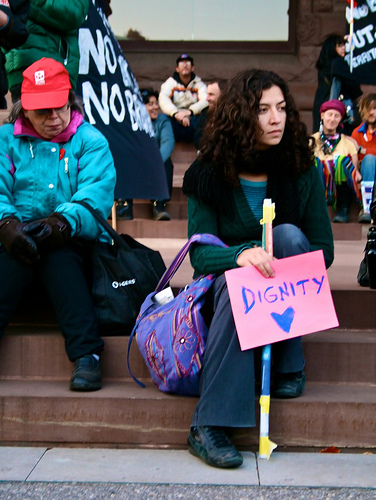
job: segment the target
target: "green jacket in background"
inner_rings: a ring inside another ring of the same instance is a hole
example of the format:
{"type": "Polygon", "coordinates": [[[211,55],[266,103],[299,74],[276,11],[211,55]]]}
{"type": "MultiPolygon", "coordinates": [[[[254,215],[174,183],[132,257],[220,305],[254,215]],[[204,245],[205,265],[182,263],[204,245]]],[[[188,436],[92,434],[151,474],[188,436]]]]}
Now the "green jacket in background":
{"type": "Polygon", "coordinates": [[[27,41],[19,47],[6,52],[6,70],[10,89],[22,83],[22,72],[33,63],[43,57],[50,57],[62,63],[68,71],[73,89],[75,88],[78,75],[79,59],[78,29],[84,21],[89,9],[89,0],[30,0],[30,10],[27,23],[29,34],[27,41]]]}

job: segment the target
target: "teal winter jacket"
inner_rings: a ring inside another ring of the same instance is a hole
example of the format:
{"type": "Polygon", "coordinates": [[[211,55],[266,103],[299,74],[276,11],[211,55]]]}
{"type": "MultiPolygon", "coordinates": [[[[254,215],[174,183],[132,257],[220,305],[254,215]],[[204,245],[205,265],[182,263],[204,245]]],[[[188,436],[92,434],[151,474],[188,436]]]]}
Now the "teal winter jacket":
{"type": "Polygon", "coordinates": [[[53,212],[61,213],[68,221],[72,228],[72,235],[92,240],[108,240],[100,226],[86,208],[73,202],[80,200],[87,201],[102,217],[107,218],[113,204],[116,175],[112,156],[106,139],[95,127],[84,121],[80,113],[73,111],[71,121],[67,128],[51,141],[44,140],[36,133],[27,120],[21,114],[14,124],[7,124],[0,127],[0,220],[8,216],[14,216],[23,221],[32,221],[47,217],[53,212]]]}

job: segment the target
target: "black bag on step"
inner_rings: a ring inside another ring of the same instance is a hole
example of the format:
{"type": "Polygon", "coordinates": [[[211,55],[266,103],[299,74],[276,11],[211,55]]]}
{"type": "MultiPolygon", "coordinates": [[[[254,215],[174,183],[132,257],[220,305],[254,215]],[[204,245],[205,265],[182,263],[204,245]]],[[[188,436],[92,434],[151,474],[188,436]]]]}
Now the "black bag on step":
{"type": "Polygon", "coordinates": [[[376,232],[376,226],[371,226],[368,231],[367,236],[367,240],[364,251],[364,256],[360,264],[357,276],[357,281],[360,285],[365,287],[369,287],[370,285],[369,271],[367,261],[367,254],[370,250],[375,248],[376,232]]]}
{"type": "Polygon", "coordinates": [[[153,291],[166,269],[164,262],[159,252],[146,247],[128,235],[124,234],[119,235],[106,220],[96,213],[92,207],[85,202],[75,202],[85,207],[107,231],[113,240],[113,244],[102,242],[93,242],[90,247],[92,262],[92,294],[102,334],[129,334],[133,328],[141,306],[147,295],[153,291]]]}

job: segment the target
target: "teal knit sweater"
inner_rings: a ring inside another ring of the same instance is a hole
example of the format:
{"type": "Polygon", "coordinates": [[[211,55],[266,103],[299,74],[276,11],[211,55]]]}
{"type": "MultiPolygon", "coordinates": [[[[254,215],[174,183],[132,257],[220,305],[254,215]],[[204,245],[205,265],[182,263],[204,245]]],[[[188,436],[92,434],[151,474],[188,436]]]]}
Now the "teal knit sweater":
{"type": "MultiPolygon", "coordinates": [[[[262,227],[259,220],[256,220],[248,204],[241,186],[232,189],[235,205],[235,217],[230,217],[225,214],[221,214],[193,197],[188,197],[188,235],[191,236],[196,233],[210,233],[217,236],[230,247],[226,248],[201,245],[194,245],[190,252],[191,262],[195,271],[195,276],[212,273],[221,274],[227,270],[238,267],[236,263],[236,256],[244,249],[256,246],[261,246],[262,232],[262,227]]],[[[325,199],[323,187],[316,168],[313,166],[298,177],[299,214],[300,228],[309,240],[312,251],[322,249],[327,269],[333,261],[334,253],[333,237],[325,199]]],[[[278,205],[274,209],[278,212],[278,205]]]]}

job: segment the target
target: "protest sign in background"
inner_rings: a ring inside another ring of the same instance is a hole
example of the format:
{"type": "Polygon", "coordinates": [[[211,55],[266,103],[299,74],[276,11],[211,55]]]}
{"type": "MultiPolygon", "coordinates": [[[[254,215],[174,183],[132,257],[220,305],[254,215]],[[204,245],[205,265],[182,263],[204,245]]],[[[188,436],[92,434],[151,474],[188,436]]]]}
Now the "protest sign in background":
{"type": "Polygon", "coordinates": [[[103,133],[108,140],[114,160],[117,173],[117,182],[114,197],[124,199],[131,198],[164,199],[169,198],[164,166],[154,134],[150,118],[142,100],[137,83],[119,45],[107,19],[96,0],[91,0],[87,19],[79,31],[80,62],[78,82],[76,92],[83,98],[86,115],[89,121],[103,133]]]}
{"type": "Polygon", "coordinates": [[[225,273],[233,314],[241,348],[243,350],[252,348],[335,327],[339,324],[333,303],[322,251],[317,251],[273,261],[272,266],[275,271],[275,277],[266,279],[261,274],[254,266],[248,266],[227,271],[225,273]]]}
{"type": "Polygon", "coordinates": [[[354,7],[351,11],[351,1],[347,0],[346,13],[347,29],[347,33],[350,33],[351,20],[353,16],[353,34],[351,38],[351,43],[353,47],[351,55],[349,42],[346,46],[346,54],[345,59],[360,84],[376,85],[376,0],[362,0],[354,1],[354,7]]]}

